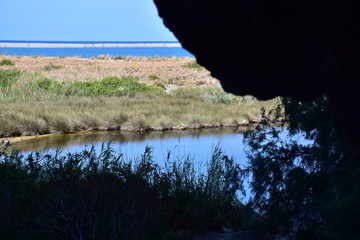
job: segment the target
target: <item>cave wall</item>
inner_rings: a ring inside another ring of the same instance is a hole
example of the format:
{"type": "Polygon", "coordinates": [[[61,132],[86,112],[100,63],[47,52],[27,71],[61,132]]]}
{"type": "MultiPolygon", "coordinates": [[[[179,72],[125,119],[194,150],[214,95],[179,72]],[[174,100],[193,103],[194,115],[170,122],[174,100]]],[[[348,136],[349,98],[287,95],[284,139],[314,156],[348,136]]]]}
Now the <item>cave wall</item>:
{"type": "Polygon", "coordinates": [[[359,158],[360,139],[359,135],[360,111],[359,91],[360,61],[360,17],[358,4],[351,0],[332,1],[326,0],[297,0],[293,1],[281,0],[276,1],[260,0],[154,0],[165,25],[172,31],[186,49],[196,56],[198,62],[209,70],[214,77],[220,80],[223,87],[226,91],[240,95],[252,95],[259,99],[268,99],[277,96],[289,96],[304,102],[322,94],[327,94],[331,100],[333,115],[339,135],[355,155],[359,158]]]}

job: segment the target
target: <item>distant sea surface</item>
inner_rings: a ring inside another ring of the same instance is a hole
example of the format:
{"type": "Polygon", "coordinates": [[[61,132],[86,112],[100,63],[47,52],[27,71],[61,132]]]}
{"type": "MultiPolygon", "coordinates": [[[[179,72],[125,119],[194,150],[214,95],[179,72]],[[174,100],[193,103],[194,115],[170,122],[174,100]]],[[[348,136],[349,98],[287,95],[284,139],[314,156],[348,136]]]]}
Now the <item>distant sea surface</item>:
{"type": "Polygon", "coordinates": [[[123,56],[139,56],[152,57],[156,56],[163,57],[194,57],[193,55],[183,48],[179,47],[139,47],[109,48],[103,47],[101,48],[0,48],[0,54],[6,55],[21,56],[47,56],[51,57],[70,56],[80,56],[85,58],[94,57],[100,55],[123,56]]]}
{"type": "Polygon", "coordinates": [[[64,47],[45,48],[19,47],[0,47],[0,54],[18,56],[47,56],[51,57],[72,56],[78,56],[87,58],[91,57],[95,57],[99,55],[124,56],[139,56],[152,57],[156,56],[163,57],[195,57],[189,52],[181,47],[105,47],[81,47],[85,44],[151,44],[172,44],[178,42],[94,42],[84,41],[80,42],[68,41],[67,42],[57,41],[45,42],[47,41],[8,41],[0,40],[0,43],[6,42],[11,43],[49,44],[79,44],[79,48],[75,47],[68,48],[64,47]]]}

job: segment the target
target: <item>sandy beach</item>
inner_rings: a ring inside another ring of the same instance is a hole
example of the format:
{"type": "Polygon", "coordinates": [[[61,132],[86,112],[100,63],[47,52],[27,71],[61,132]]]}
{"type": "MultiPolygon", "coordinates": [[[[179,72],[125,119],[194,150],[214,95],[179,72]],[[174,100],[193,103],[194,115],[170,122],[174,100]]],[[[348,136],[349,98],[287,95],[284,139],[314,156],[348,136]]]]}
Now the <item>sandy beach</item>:
{"type": "Polygon", "coordinates": [[[5,48],[7,47],[12,48],[118,48],[149,47],[181,47],[181,43],[25,43],[15,42],[17,43],[11,42],[0,42],[0,47],[5,48]]]}

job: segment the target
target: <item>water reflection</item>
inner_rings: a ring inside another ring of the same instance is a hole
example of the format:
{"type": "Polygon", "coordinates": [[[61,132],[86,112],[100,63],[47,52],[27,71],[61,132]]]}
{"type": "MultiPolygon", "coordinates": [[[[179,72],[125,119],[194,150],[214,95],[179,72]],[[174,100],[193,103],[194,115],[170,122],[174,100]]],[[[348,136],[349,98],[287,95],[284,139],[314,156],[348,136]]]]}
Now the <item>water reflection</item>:
{"type": "MultiPolygon", "coordinates": [[[[135,145],[138,143],[148,143],[172,141],[176,139],[184,143],[185,139],[198,139],[199,144],[202,141],[208,142],[207,138],[210,138],[216,141],[217,137],[220,141],[221,136],[229,135],[238,135],[238,133],[247,130],[244,128],[225,128],[221,129],[205,129],[197,130],[177,131],[155,132],[136,133],[132,132],[111,131],[93,132],[71,134],[51,135],[44,137],[36,137],[23,140],[13,144],[11,148],[20,150],[23,152],[40,152],[59,149],[67,150],[75,148],[78,149],[86,145],[97,145],[106,142],[111,142],[115,145],[125,145],[130,142],[135,145]]],[[[220,142],[212,142],[216,144],[220,142]]]]}
{"type": "MultiPolygon", "coordinates": [[[[111,141],[111,146],[116,152],[124,154],[128,160],[135,159],[142,154],[147,146],[152,147],[153,153],[153,159],[161,166],[164,164],[169,152],[171,153],[171,160],[181,160],[188,156],[193,160],[196,166],[202,166],[206,169],[204,165],[210,160],[215,146],[219,146],[226,155],[234,158],[236,163],[243,165],[247,165],[247,158],[245,152],[246,147],[243,143],[243,133],[247,128],[224,128],[222,129],[208,129],[181,131],[155,132],[137,133],[115,131],[101,132],[94,132],[63,135],[56,135],[34,138],[16,143],[12,147],[22,151],[26,155],[34,151],[46,153],[53,153],[58,149],[62,150],[63,155],[69,152],[80,152],[87,148],[94,147],[96,151],[100,152],[102,144],[111,141]]],[[[246,193],[246,197],[238,195],[240,199],[245,202],[249,199],[250,193],[250,187],[247,179],[244,183],[246,193]]],[[[291,138],[304,145],[313,143],[305,140],[301,133],[291,138]]],[[[287,139],[288,130],[283,129],[280,135],[280,139],[287,139]]]]}
{"type": "MultiPolygon", "coordinates": [[[[196,171],[200,172],[206,169],[206,165],[210,160],[215,146],[219,146],[226,155],[234,158],[236,162],[242,165],[246,165],[247,161],[243,143],[243,132],[248,129],[242,128],[224,128],[222,129],[206,129],[186,131],[153,132],[141,133],[135,133],[115,131],[83,133],[79,134],[55,135],[30,139],[19,142],[13,145],[13,148],[20,149],[25,156],[35,151],[39,152],[52,154],[58,149],[62,150],[62,155],[71,152],[80,152],[87,148],[94,147],[96,152],[100,152],[103,143],[111,142],[111,146],[117,153],[121,153],[125,155],[125,159],[130,160],[138,159],[140,155],[144,153],[145,148],[148,146],[152,148],[153,160],[163,167],[170,152],[170,161],[181,161],[188,157],[193,161],[196,171]]],[[[238,198],[245,202],[249,199],[250,193],[249,184],[245,182],[246,197],[239,194],[238,198]]]]}

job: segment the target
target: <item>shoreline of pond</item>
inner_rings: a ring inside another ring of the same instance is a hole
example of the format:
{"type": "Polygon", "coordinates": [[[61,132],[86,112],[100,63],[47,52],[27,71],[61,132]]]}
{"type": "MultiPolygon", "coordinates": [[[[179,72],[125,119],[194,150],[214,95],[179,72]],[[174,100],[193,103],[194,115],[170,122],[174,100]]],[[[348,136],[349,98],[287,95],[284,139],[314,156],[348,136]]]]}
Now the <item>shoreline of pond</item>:
{"type": "Polygon", "coordinates": [[[254,128],[259,125],[260,121],[253,121],[249,123],[233,124],[223,124],[219,123],[215,124],[203,124],[185,125],[181,125],[170,127],[152,127],[144,128],[132,127],[118,128],[100,127],[79,131],[67,133],[55,133],[32,135],[26,135],[10,137],[0,138],[0,150],[1,148],[1,144],[13,144],[29,140],[37,139],[41,139],[56,136],[64,136],[85,134],[98,133],[114,132],[129,133],[138,133],[161,132],[163,133],[168,132],[177,132],[196,131],[216,129],[217,130],[229,129],[240,130],[246,130],[252,128],[254,128]]]}

